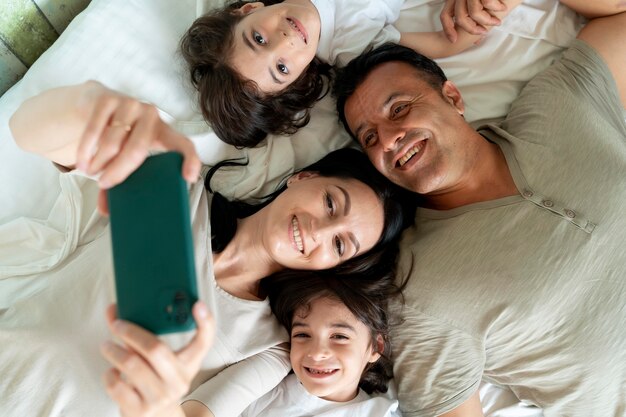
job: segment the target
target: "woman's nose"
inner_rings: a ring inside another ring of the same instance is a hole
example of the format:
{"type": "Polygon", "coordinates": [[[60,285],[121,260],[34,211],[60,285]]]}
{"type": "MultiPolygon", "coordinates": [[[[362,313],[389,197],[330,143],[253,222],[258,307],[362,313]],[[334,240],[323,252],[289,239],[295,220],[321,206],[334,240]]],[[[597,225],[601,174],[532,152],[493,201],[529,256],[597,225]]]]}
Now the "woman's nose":
{"type": "Polygon", "coordinates": [[[337,219],[323,218],[312,222],[311,229],[312,229],[311,233],[313,240],[317,243],[323,242],[326,238],[337,234],[337,230],[339,227],[339,223],[337,219]]]}

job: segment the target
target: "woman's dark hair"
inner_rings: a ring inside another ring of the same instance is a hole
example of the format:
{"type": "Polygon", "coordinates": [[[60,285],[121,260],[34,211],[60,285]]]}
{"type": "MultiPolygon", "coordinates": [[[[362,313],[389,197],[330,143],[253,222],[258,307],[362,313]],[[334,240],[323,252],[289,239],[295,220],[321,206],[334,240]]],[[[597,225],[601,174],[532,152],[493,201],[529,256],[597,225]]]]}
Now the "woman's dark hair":
{"type": "Polygon", "coordinates": [[[301,313],[304,307],[304,314],[308,314],[312,302],[317,299],[327,297],[340,301],[350,310],[352,314],[370,330],[372,347],[378,352],[377,336],[382,336],[383,348],[377,361],[368,365],[363,372],[358,386],[368,393],[387,391],[387,383],[393,376],[393,369],[391,357],[391,346],[389,336],[389,322],[387,308],[388,302],[392,296],[400,295],[400,289],[394,283],[395,271],[394,267],[397,251],[397,245],[389,245],[386,250],[386,255],[377,272],[369,271],[357,274],[341,275],[334,274],[330,271],[285,271],[262,280],[262,288],[268,294],[272,311],[283,326],[291,333],[293,319],[296,312],[301,313]]]}
{"type": "Polygon", "coordinates": [[[386,43],[377,48],[366,51],[352,61],[345,67],[336,71],[333,86],[333,95],[336,100],[336,106],[339,118],[347,131],[351,134],[345,115],[345,103],[353,94],[373,69],[385,63],[396,61],[408,64],[417,70],[416,75],[420,77],[440,93],[443,85],[447,79],[442,69],[431,59],[409,48],[392,43],[386,43]]]}
{"type": "MultiPolygon", "coordinates": [[[[364,153],[355,149],[345,148],[331,152],[320,160],[306,167],[301,171],[314,171],[325,177],[353,178],[367,185],[374,191],[383,206],[384,217],[383,232],[377,243],[370,251],[348,260],[333,269],[334,274],[349,274],[362,273],[368,271],[375,273],[383,262],[387,245],[395,241],[405,227],[412,223],[417,200],[413,194],[392,183],[376,170],[364,153]]],[[[287,188],[284,183],[277,191],[265,197],[261,203],[254,205],[239,201],[231,202],[218,193],[214,193],[211,208],[212,248],[214,252],[221,252],[236,233],[237,219],[246,217],[256,212],[268,204],[287,188]]],[[[209,172],[205,180],[205,186],[211,192],[210,181],[215,171],[224,166],[243,164],[227,161],[214,167],[209,172]]]]}
{"type": "MultiPolygon", "coordinates": [[[[235,26],[246,16],[233,12],[249,2],[239,1],[222,8],[211,12],[197,19],[187,31],[181,41],[181,52],[189,67],[191,82],[199,93],[199,105],[204,117],[211,125],[218,137],[225,142],[238,147],[254,147],[269,134],[292,134],[309,122],[311,107],[328,92],[328,84],[324,82],[325,77],[330,83],[330,66],[315,58],[298,78],[281,92],[266,94],[260,92],[255,82],[244,78],[228,64],[232,52],[235,26]]],[[[267,6],[280,3],[284,0],[261,0],[267,6]]]]}

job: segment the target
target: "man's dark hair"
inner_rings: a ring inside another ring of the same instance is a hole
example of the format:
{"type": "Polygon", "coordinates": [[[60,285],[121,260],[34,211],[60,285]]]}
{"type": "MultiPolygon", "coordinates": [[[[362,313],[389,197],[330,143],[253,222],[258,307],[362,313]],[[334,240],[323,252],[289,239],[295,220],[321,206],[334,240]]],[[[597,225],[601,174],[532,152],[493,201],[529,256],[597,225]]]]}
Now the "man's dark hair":
{"type": "MultiPolygon", "coordinates": [[[[282,91],[270,94],[260,92],[256,83],[243,77],[229,65],[228,61],[234,45],[234,27],[246,16],[233,12],[249,2],[239,1],[220,9],[215,10],[197,19],[187,31],[181,41],[181,52],[189,67],[191,82],[199,93],[199,104],[201,112],[219,138],[225,142],[238,147],[254,147],[269,134],[292,134],[309,122],[311,106],[328,92],[326,80],[330,81],[330,66],[315,58],[298,78],[282,91]]],[[[279,3],[284,0],[262,0],[266,6],[279,3]]]]}
{"type": "Polygon", "coordinates": [[[440,92],[447,78],[441,68],[431,59],[409,48],[393,43],[386,43],[377,48],[366,51],[354,59],[344,68],[337,70],[335,77],[333,89],[333,96],[335,96],[338,115],[346,130],[352,135],[345,117],[345,103],[361,84],[373,69],[387,62],[402,62],[410,65],[415,68],[424,81],[440,92]]]}

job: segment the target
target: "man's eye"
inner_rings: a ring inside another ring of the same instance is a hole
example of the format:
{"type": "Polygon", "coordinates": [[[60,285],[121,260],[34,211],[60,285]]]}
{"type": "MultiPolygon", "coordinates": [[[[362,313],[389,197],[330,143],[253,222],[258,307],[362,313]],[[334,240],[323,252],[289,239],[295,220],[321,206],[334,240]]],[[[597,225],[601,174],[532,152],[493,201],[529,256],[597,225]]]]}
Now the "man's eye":
{"type": "Polygon", "coordinates": [[[392,108],[392,118],[396,118],[398,116],[402,115],[406,111],[408,107],[408,103],[402,103],[404,104],[400,104],[392,108]]]}
{"type": "Polygon", "coordinates": [[[345,247],[343,242],[339,237],[335,237],[334,240],[335,249],[337,253],[340,257],[343,256],[343,255],[345,251],[345,247]]]}
{"type": "Polygon", "coordinates": [[[266,44],[266,40],[264,39],[262,35],[255,31],[254,31],[252,35],[253,39],[257,44],[262,44],[260,45],[266,44]]]}
{"type": "Polygon", "coordinates": [[[374,132],[370,132],[366,134],[365,134],[362,139],[363,147],[366,148],[373,146],[375,143],[376,135],[374,132]]]}
{"type": "Polygon", "coordinates": [[[289,71],[286,65],[282,64],[278,64],[277,67],[278,71],[283,74],[285,75],[289,74],[289,71]]]}

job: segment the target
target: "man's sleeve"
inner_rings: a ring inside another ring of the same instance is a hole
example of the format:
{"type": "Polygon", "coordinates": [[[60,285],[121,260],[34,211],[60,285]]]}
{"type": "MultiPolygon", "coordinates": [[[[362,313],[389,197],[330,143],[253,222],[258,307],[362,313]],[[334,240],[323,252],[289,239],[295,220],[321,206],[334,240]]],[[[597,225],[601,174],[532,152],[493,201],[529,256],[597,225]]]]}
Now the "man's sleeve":
{"type": "Polygon", "coordinates": [[[401,317],[403,321],[394,327],[391,335],[394,365],[394,377],[398,387],[398,396],[403,416],[410,417],[439,415],[454,409],[460,405],[478,390],[485,363],[485,354],[483,341],[474,339],[465,332],[437,319],[424,314],[408,306],[393,308],[393,317],[401,317]]]}
{"type": "Polygon", "coordinates": [[[595,119],[602,121],[616,130],[620,131],[624,129],[624,113],[615,81],[608,67],[600,55],[586,42],[576,39],[569,49],[565,51],[560,60],[535,77],[522,91],[518,99],[513,102],[511,110],[502,125],[504,130],[515,136],[535,143],[543,137],[547,140],[556,133],[567,118],[573,123],[595,119]],[[548,130],[551,135],[545,135],[548,130]]]}

